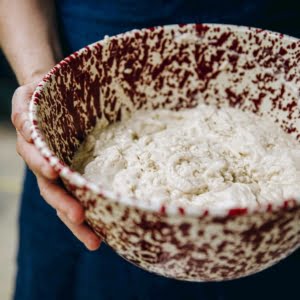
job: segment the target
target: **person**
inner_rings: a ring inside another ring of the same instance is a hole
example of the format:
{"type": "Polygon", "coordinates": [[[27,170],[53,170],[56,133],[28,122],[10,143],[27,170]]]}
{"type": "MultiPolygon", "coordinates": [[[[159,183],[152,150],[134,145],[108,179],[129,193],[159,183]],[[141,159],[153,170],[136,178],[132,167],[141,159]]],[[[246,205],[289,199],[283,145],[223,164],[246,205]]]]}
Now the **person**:
{"type": "Polygon", "coordinates": [[[19,222],[19,248],[17,262],[17,273],[14,300],[104,299],[188,299],[212,300],[257,299],[299,299],[298,284],[300,265],[298,252],[271,268],[258,274],[245,278],[223,283],[195,283],[178,281],[161,277],[139,269],[122,259],[103,243],[98,251],[101,241],[84,222],[84,211],[80,204],[74,199],[59,185],[57,175],[47,162],[43,159],[33,145],[31,140],[27,113],[29,100],[38,82],[63,57],[88,44],[101,39],[106,35],[112,35],[133,29],[175,23],[225,23],[246,25],[276,30],[300,37],[299,15],[295,1],[287,0],[283,3],[269,0],[243,1],[155,0],[150,1],[118,0],[47,0],[0,0],[0,44],[17,77],[20,87],[15,91],[12,101],[12,121],[17,131],[17,150],[27,165],[21,202],[19,222]]]}

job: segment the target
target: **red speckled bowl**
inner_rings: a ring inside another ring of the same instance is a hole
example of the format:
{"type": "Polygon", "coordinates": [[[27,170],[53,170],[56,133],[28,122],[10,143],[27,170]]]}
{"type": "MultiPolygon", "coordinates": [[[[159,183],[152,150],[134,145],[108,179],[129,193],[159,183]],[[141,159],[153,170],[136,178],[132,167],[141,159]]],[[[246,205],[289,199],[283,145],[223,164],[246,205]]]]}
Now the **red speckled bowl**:
{"type": "Polygon", "coordinates": [[[194,24],[160,27],[133,31],[103,40],[78,51],[53,68],[36,90],[30,103],[30,113],[33,141],[41,153],[59,173],[66,187],[85,206],[87,222],[116,252],[129,261],[145,269],[165,276],[192,281],[216,281],[236,278],[257,272],[270,266],[282,259],[300,246],[300,189],[298,199],[285,199],[263,206],[251,207],[228,207],[222,211],[204,211],[136,199],[126,199],[86,180],[79,174],[69,168],[74,153],[95,124],[97,118],[107,118],[111,123],[122,119],[123,111],[134,111],[141,108],[154,109],[162,107],[175,110],[193,107],[200,101],[224,106],[229,105],[239,109],[252,111],[262,116],[268,115],[293,137],[300,141],[300,116],[298,107],[300,82],[300,41],[284,35],[258,29],[224,25],[194,24]]]}

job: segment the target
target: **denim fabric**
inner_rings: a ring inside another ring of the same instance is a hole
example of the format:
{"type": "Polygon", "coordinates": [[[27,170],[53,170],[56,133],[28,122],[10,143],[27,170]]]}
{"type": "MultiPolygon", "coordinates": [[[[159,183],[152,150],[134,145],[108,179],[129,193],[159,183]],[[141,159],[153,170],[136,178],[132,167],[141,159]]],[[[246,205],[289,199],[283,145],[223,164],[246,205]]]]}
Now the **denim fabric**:
{"type": "Polygon", "coordinates": [[[113,35],[130,30],[159,25],[181,23],[221,23],[252,26],[276,31],[300,37],[300,17],[298,0],[180,0],[150,0],[152,1],[138,0],[58,0],[57,5],[64,41],[67,45],[67,53],[77,50],[91,43],[101,39],[106,35],[113,35]]]}

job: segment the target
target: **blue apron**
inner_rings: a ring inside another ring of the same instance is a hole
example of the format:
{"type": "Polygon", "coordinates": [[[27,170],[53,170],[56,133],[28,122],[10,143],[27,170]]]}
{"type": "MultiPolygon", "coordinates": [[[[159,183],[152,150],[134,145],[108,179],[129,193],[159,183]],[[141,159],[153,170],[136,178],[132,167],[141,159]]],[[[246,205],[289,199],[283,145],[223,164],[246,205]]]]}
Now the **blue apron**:
{"type": "MultiPolygon", "coordinates": [[[[271,268],[258,274],[241,279],[222,283],[197,283],[183,282],[165,278],[143,271],[122,259],[103,243],[97,252],[89,252],[83,246],[58,219],[55,212],[40,196],[35,176],[26,168],[25,179],[20,208],[19,229],[20,236],[17,263],[17,274],[14,300],[106,300],[110,299],[131,300],[163,299],[210,300],[285,299],[290,300],[299,299],[300,258],[298,252],[271,268]]],[[[66,55],[88,44],[101,39],[107,34],[112,35],[136,28],[175,23],[210,22],[248,25],[276,30],[300,37],[299,13],[291,0],[286,0],[283,8],[274,1],[200,0],[153,0],[149,1],[137,0],[58,0],[57,7],[60,29],[64,50],[66,55]]]]}

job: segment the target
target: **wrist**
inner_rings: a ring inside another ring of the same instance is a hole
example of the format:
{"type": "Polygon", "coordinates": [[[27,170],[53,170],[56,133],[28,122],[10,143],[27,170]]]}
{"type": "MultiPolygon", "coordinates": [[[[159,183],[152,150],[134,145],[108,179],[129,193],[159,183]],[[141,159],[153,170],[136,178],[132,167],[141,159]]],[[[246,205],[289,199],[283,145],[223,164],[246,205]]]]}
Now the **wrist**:
{"type": "Polygon", "coordinates": [[[56,55],[54,54],[56,53],[47,51],[49,55],[37,55],[32,57],[31,59],[32,63],[28,62],[26,64],[22,69],[24,71],[21,73],[17,73],[17,78],[20,85],[23,85],[28,84],[35,81],[41,81],[44,76],[57,64],[57,62],[61,60],[62,56],[60,55],[56,55]]]}
{"type": "Polygon", "coordinates": [[[55,64],[52,65],[46,68],[43,68],[37,69],[24,75],[19,77],[18,80],[19,83],[22,87],[22,85],[26,85],[36,81],[41,81],[44,76],[48,73],[55,64]]]}
{"type": "Polygon", "coordinates": [[[21,52],[15,49],[11,49],[10,53],[15,54],[12,58],[11,64],[15,72],[18,81],[20,85],[24,85],[36,81],[41,81],[44,75],[46,75],[62,58],[62,52],[59,44],[57,40],[53,40],[49,37],[33,47],[32,45],[28,46],[24,46],[26,50],[21,52]]]}

